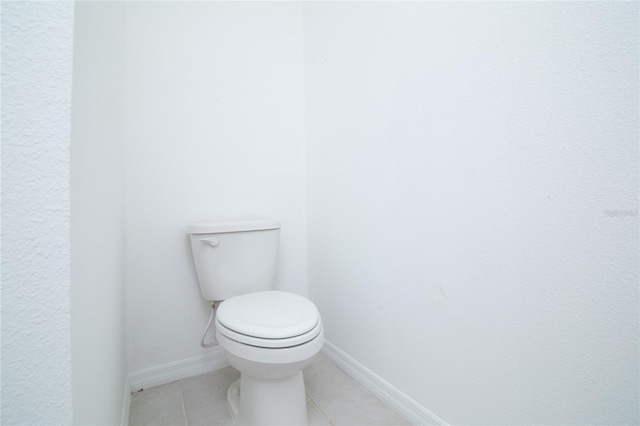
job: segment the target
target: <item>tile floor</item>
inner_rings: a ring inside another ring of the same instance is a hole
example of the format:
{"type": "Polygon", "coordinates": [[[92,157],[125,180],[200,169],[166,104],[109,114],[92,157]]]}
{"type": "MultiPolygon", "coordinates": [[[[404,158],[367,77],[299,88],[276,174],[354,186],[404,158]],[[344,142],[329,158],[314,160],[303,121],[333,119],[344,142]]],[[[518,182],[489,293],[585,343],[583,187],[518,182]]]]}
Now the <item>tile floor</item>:
{"type": "MultiPolygon", "coordinates": [[[[226,399],[226,390],[239,377],[239,373],[230,366],[221,370],[178,381],[132,394],[129,423],[130,426],[157,425],[182,425],[195,426],[234,425],[233,420],[227,408],[226,399]]],[[[408,422],[367,391],[329,360],[324,354],[320,353],[310,366],[303,372],[306,386],[308,414],[311,425],[408,425],[408,422]]]]}

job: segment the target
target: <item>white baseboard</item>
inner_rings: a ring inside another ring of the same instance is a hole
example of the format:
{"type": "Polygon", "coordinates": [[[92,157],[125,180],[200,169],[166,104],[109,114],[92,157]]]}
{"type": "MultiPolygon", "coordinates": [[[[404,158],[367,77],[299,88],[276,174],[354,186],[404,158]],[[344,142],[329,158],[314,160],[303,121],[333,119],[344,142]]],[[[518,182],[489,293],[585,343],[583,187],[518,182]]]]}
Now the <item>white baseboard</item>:
{"type": "Polygon", "coordinates": [[[403,393],[328,341],[325,341],[324,347],[322,351],[338,366],[358,382],[366,389],[400,414],[416,425],[432,425],[447,426],[446,422],[403,393]]]}
{"type": "Polygon", "coordinates": [[[121,417],[120,426],[128,426],[129,422],[129,415],[131,400],[131,387],[129,377],[127,377],[125,381],[124,393],[123,398],[121,417]]]}
{"type": "Polygon", "coordinates": [[[169,363],[146,369],[131,373],[129,375],[130,388],[131,392],[135,392],[139,390],[157,386],[190,377],[224,368],[229,365],[225,359],[220,349],[217,346],[214,351],[203,355],[169,363]]]}

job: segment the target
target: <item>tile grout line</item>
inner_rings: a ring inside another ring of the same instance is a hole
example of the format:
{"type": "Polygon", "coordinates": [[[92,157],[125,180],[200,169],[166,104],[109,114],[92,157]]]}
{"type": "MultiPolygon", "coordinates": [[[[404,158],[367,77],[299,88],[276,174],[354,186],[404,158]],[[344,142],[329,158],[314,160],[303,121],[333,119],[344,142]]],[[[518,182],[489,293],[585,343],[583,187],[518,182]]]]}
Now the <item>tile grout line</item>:
{"type": "Polygon", "coordinates": [[[181,400],[182,410],[184,421],[184,425],[187,426],[188,426],[188,422],[186,414],[186,410],[184,400],[182,388],[182,380],[178,381],[178,382],[180,393],[181,400]]]}
{"type": "Polygon", "coordinates": [[[307,399],[312,406],[329,422],[329,425],[333,426],[333,422],[329,418],[315,403],[312,399],[311,397],[307,396],[307,399]]]}

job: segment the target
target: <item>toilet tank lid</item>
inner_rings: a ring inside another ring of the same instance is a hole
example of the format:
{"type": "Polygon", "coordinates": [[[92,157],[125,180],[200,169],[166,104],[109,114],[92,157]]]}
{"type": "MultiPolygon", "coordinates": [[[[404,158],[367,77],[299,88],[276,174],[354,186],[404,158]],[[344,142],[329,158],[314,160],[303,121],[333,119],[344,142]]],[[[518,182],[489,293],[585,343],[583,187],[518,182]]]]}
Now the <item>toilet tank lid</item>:
{"type": "Polygon", "coordinates": [[[278,220],[270,219],[235,219],[231,220],[224,220],[196,223],[187,225],[186,230],[187,234],[206,234],[223,233],[249,231],[267,230],[280,228],[280,223],[278,220]]]}

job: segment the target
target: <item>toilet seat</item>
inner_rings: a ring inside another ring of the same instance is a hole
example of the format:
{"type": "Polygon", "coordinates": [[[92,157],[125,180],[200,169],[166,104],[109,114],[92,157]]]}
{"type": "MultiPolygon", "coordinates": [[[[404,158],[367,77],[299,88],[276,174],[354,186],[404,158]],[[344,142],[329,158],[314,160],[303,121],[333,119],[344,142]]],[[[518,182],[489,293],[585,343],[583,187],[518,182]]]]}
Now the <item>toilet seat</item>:
{"type": "Polygon", "coordinates": [[[322,332],[322,325],[320,320],[313,329],[307,333],[289,338],[277,339],[267,339],[244,335],[229,329],[218,322],[216,322],[217,331],[226,337],[239,343],[261,348],[287,348],[304,344],[312,340],[322,332]]]}
{"type": "Polygon", "coordinates": [[[285,348],[300,345],[308,342],[318,336],[322,330],[322,325],[318,311],[314,304],[307,299],[296,294],[279,291],[264,291],[230,298],[221,303],[218,309],[216,324],[217,330],[226,337],[240,343],[263,348],[285,348]]]}

